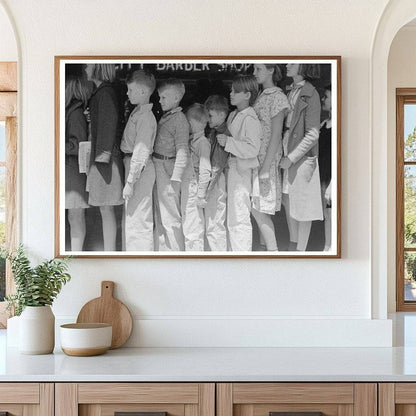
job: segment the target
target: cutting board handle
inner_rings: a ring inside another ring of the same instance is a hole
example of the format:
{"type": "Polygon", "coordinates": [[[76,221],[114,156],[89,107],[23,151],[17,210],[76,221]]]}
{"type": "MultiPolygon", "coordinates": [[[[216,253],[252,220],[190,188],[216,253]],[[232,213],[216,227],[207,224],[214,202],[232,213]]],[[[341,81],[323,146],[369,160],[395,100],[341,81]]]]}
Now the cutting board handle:
{"type": "Polygon", "coordinates": [[[114,286],[115,286],[114,282],[110,281],[102,281],[101,286],[101,297],[108,298],[112,298],[113,296],[114,286]]]}

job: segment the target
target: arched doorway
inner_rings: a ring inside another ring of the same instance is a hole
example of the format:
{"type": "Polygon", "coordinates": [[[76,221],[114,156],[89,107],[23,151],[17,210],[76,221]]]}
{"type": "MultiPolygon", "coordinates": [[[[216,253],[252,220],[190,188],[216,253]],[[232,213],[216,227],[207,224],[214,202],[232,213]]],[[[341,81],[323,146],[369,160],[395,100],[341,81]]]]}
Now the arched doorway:
{"type": "Polygon", "coordinates": [[[372,319],[386,319],[388,309],[387,305],[388,293],[391,289],[389,275],[395,262],[395,251],[389,243],[392,237],[390,225],[395,217],[395,209],[388,203],[391,199],[395,200],[394,192],[391,188],[389,178],[396,171],[392,172],[389,151],[389,140],[393,140],[388,134],[388,58],[391,44],[397,32],[406,24],[416,17],[416,5],[414,0],[393,0],[388,3],[380,20],[374,39],[371,58],[371,121],[372,163],[371,169],[372,181],[372,197],[371,220],[372,237],[371,246],[372,270],[372,319]]]}

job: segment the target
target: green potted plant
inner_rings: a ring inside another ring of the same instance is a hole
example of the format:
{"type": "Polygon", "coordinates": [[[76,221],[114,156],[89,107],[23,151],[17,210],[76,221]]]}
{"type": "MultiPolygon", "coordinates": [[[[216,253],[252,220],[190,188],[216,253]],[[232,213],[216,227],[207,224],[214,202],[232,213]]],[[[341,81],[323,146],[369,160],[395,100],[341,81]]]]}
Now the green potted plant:
{"type": "Polygon", "coordinates": [[[16,288],[16,293],[5,297],[8,307],[15,315],[20,316],[19,321],[20,332],[19,339],[19,352],[27,354],[44,354],[51,353],[54,348],[54,339],[55,319],[51,307],[53,302],[63,287],[71,278],[68,272],[68,258],[46,260],[36,266],[32,266],[23,246],[21,244],[16,250],[8,251],[3,249],[0,253],[0,257],[4,258],[10,261],[16,288]]]}

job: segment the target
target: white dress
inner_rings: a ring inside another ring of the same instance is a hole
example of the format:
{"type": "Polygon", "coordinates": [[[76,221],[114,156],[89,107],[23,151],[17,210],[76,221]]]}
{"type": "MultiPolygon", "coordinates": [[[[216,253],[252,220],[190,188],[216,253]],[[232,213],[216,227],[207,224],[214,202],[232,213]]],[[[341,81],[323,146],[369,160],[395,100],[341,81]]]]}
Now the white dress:
{"type": "MultiPolygon", "coordinates": [[[[272,119],[283,110],[288,109],[289,105],[288,99],[281,89],[276,86],[263,90],[257,99],[253,107],[261,123],[262,129],[262,134],[260,150],[258,157],[261,166],[264,161],[272,135],[272,119]]],[[[252,205],[257,211],[272,215],[274,215],[276,211],[280,211],[282,198],[282,187],[281,170],[278,166],[283,152],[282,142],[280,142],[278,148],[275,159],[273,161],[270,168],[270,184],[265,188],[261,187],[257,171],[254,172],[253,179],[253,184],[252,205]]]]}

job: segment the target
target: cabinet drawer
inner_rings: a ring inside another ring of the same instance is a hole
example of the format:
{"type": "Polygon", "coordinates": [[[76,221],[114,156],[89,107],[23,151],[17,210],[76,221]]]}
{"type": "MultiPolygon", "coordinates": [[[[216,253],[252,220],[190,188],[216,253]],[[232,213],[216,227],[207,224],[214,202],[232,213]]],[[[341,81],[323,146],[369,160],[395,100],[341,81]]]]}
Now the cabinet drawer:
{"type": "Polygon", "coordinates": [[[321,414],[325,416],[377,416],[377,385],[373,383],[219,383],[217,387],[217,416],[317,416],[321,414]]]}
{"type": "Polygon", "coordinates": [[[166,414],[166,416],[215,416],[215,383],[79,383],[75,384],[63,383],[55,385],[55,401],[56,405],[55,412],[56,416],[113,416],[117,413],[141,413],[141,416],[159,416],[155,414],[166,414]]]}
{"type": "Polygon", "coordinates": [[[167,384],[149,383],[113,383],[109,384],[87,383],[78,384],[78,403],[171,403],[198,404],[199,400],[199,385],[196,383],[171,383],[167,384]]]}
{"type": "Polygon", "coordinates": [[[54,414],[54,385],[50,383],[0,383],[0,415],[3,413],[12,416],[21,416],[32,415],[53,416],[54,414]]]}
{"type": "Polygon", "coordinates": [[[34,404],[38,404],[40,400],[39,383],[0,383],[0,403],[17,403],[34,404]]]}

